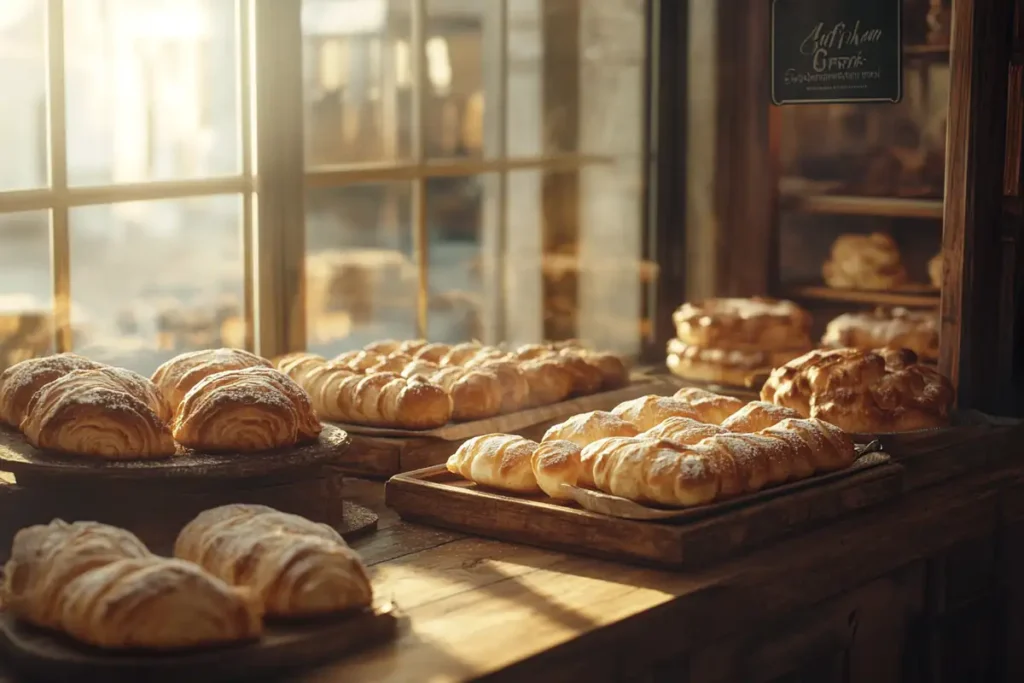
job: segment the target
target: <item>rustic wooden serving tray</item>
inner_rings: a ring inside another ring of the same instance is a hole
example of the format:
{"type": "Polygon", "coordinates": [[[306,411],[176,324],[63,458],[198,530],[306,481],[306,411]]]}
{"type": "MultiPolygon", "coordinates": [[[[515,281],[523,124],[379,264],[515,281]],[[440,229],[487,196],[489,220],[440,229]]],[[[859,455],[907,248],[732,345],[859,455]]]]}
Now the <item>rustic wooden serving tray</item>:
{"type": "Polygon", "coordinates": [[[622,402],[650,394],[670,394],[675,390],[674,385],[664,377],[644,375],[635,375],[632,383],[620,389],[576,398],[554,404],[547,405],[476,421],[450,424],[436,429],[418,431],[374,428],[356,425],[335,424],[350,434],[353,443],[334,464],[346,473],[373,478],[382,478],[443,463],[464,441],[477,436],[493,433],[512,433],[535,439],[541,438],[548,428],[576,414],[597,410],[609,410],[622,402]]]}
{"type": "Polygon", "coordinates": [[[115,653],[79,643],[65,636],[24,624],[7,613],[0,614],[0,649],[17,671],[35,680],[57,683],[94,680],[109,683],[182,683],[188,680],[217,682],[221,681],[262,679],[345,656],[395,638],[399,619],[395,606],[388,604],[358,614],[312,621],[268,623],[264,636],[258,642],[179,653],[115,653]]]}
{"type": "Polygon", "coordinates": [[[207,480],[213,478],[235,479],[266,478],[319,467],[336,460],[351,446],[351,440],[344,430],[325,424],[317,442],[292,448],[252,453],[224,454],[205,454],[182,448],[175,457],[161,459],[113,460],[69,456],[42,451],[31,446],[20,432],[0,425],[0,471],[13,473],[20,483],[27,483],[30,479],[87,478],[108,480],[195,479],[207,480]]]}
{"type": "Polygon", "coordinates": [[[856,510],[876,506],[901,494],[903,467],[876,453],[865,455],[849,469],[782,486],[734,500],[684,511],[672,511],[669,519],[643,520],[622,518],[585,510],[572,503],[564,503],[545,497],[516,496],[482,488],[438,466],[395,476],[386,484],[385,503],[406,519],[505,540],[617,560],[678,569],[718,561],[804,531],[856,510]]]}

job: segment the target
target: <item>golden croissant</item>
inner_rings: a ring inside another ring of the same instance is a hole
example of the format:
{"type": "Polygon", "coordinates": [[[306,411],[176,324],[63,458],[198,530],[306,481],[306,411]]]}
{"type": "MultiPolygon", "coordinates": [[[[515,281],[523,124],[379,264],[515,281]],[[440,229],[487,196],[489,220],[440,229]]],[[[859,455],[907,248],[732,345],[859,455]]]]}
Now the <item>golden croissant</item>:
{"type": "Polygon", "coordinates": [[[306,393],[287,376],[272,368],[252,367],[209,375],[193,387],[178,406],[174,426],[174,438],[183,445],[201,452],[243,452],[267,450],[295,445],[314,440],[322,427],[306,393]]]}
{"type": "Polygon", "coordinates": [[[21,429],[29,443],[40,449],[107,459],[135,459],[168,457],[175,455],[175,445],[169,428],[147,404],[124,389],[124,385],[104,369],[74,370],[42,387],[32,399],[21,429]]]}
{"type": "Polygon", "coordinates": [[[27,412],[29,404],[34,395],[45,385],[75,370],[98,369],[103,365],[69,352],[55,355],[29,359],[18,363],[0,373],[0,421],[16,428],[20,426],[27,412]]]}
{"type": "Polygon", "coordinates": [[[242,349],[220,348],[183,353],[169,360],[157,368],[151,379],[162,391],[173,408],[177,407],[191,388],[207,377],[219,372],[257,366],[273,367],[269,361],[242,349]]]}
{"type": "Polygon", "coordinates": [[[193,562],[229,584],[250,589],[260,599],[266,613],[281,616],[308,616],[365,608],[371,604],[373,596],[369,576],[359,557],[336,533],[302,518],[266,509],[231,506],[226,510],[215,509],[202,514],[183,529],[176,543],[175,556],[193,562]]]}
{"type": "Polygon", "coordinates": [[[151,555],[130,532],[96,523],[67,524],[57,519],[49,525],[30,527],[17,533],[5,571],[3,594],[4,607],[20,618],[40,626],[60,630],[85,643],[109,649],[133,649],[174,650],[257,638],[262,628],[260,607],[247,590],[232,587],[188,562],[151,555]]]}

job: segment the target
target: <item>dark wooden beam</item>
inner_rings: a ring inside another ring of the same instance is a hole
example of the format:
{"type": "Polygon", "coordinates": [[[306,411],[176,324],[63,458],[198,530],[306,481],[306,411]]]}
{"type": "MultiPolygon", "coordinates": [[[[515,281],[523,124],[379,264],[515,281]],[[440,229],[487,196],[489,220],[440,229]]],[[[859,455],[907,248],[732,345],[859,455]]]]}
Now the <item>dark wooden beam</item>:
{"type": "Polygon", "coordinates": [[[1002,255],[1002,197],[1005,157],[1008,72],[1013,25],[1013,0],[957,0],[953,6],[950,99],[948,118],[943,247],[946,263],[942,291],[940,368],[957,384],[959,407],[998,411],[1008,393],[1010,368],[1000,366],[999,340],[1002,278],[1012,278],[1012,273],[1005,273],[1002,255]]]}

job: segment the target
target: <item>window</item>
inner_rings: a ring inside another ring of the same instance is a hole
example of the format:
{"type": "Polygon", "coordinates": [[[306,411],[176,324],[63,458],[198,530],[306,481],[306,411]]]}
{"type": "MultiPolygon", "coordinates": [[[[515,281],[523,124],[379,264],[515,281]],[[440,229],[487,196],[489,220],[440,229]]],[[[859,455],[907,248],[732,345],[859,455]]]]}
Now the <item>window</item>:
{"type": "Polygon", "coordinates": [[[0,79],[11,100],[0,112],[0,144],[7,153],[0,174],[0,368],[30,354],[69,349],[144,372],[181,351],[220,345],[246,346],[269,356],[303,347],[329,356],[383,337],[524,342],[576,336],[634,355],[650,325],[645,287],[658,271],[648,260],[644,219],[646,1],[638,0],[307,0],[6,0],[0,10],[0,79]]]}

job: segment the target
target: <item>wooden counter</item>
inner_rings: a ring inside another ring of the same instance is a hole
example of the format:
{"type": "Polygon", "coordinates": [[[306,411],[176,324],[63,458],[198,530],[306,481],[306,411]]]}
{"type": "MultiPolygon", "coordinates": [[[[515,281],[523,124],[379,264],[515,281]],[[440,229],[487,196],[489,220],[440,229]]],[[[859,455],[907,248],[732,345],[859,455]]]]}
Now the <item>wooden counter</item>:
{"type": "MultiPolygon", "coordinates": [[[[380,512],[380,531],[353,544],[373,568],[378,594],[393,599],[408,618],[396,643],[293,678],[302,681],[633,681],[707,683],[764,683],[790,681],[865,683],[996,680],[1019,681],[1024,670],[1011,653],[1024,651],[1024,590],[1012,578],[1024,572],[1024,459],[991,463],[991,448],[980,447],[974,473],[907,492],[899,501],[714,568],[688,573],[669,573],[491,541],[405,523],[383,506],[383,484],[350,479],[344,484],[349,497],[380,512]]],[[[20,680],[0,672],[0,682],[20,680]]],[[[909,481],[934,481],[925,475],[909,481]]]]}

